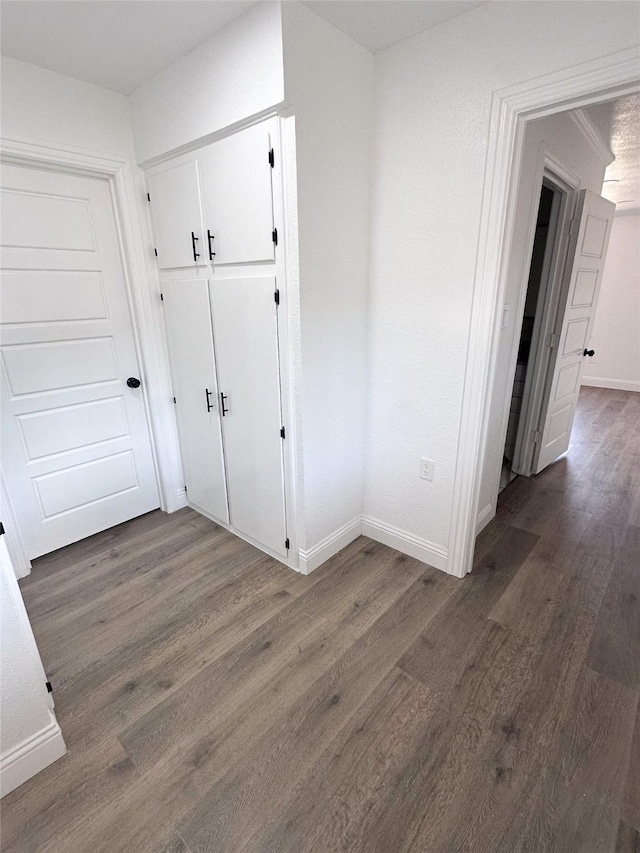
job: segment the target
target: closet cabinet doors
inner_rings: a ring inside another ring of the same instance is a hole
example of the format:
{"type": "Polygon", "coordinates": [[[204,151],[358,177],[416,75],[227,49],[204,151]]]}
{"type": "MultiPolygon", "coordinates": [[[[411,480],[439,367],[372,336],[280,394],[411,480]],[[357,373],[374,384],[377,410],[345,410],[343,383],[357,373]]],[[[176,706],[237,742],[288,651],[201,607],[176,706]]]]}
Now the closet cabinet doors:
{"type": "Polygon", "coordinates": [[[264,128],[250,128],[231,137],[217,142],[203,150],[199,156],[200,174],[202,187],[204,226],[208,243],[215,255],[212,259],[215,265],[273,262],[275,256],[272,184],[272,169],[270,163],[271,137],[264,128]]]}
{"type": "Polygon", "coordinates": [[[150,197],[151,213],[158,266],[160,270],[168,270],[192,267],[202,267],[207,264],[209,256],[203,240],[198,164],[196,160],[172,166],[147,177],[147,185],[150,197]]]}
{"type": "Polygon", "coordinates": [[[182,458],[189,502],[225,524],[229,522],[219,407],[220,396],[217,388],[208,290],[206,280],[167,281],[163,285],[164,314],[170,355],[171,369],[182,458]]]}
{"type": "Polygon", "coordinates": [[[234,528],[281,555],[287,556],[286,535],[278,346],[277,307],[274,297],[276,285],[274,277],[214,279],[209,283],[220,393],[225,395],[223,426],[231,524],[234,528]]]}

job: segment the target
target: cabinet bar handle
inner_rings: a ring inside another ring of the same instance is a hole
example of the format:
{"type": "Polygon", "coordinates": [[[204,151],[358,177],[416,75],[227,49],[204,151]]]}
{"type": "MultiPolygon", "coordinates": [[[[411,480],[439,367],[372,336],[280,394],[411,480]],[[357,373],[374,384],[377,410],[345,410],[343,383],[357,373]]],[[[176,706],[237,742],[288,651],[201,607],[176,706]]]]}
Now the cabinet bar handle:
{"type": "Polygon", "coordinates": [[[211,402],[211,393],[208,388],[205,388],[206,402],[207,408],[207,412],[210,412],[212,410],[213,406],[211,402]]]}
{"type": "Polygon", "coordinates": [[[194,232],[191,232],[193,254],[194,262],[198,262],[197,261],[200,256],[200,255],[196,250],[196,244],[198,240],[198,238],[196,237],[194,232]]]}
{"type": "Polygon", "coordinates": [[[212,262],[216,254],[212,248],[212,242],[215,237],[211,234],[210,230],[207,230],[208,245],[209,251],[209,258],[212,262]]]}
{"type": "Polygon", "coordinates": [[[221,391],[220,393],[221,403],[221,413],[223,417],[228,413],[229,409],[225,407],[225,401],[228,397],[228,395],[224,395],[221,391]]]}

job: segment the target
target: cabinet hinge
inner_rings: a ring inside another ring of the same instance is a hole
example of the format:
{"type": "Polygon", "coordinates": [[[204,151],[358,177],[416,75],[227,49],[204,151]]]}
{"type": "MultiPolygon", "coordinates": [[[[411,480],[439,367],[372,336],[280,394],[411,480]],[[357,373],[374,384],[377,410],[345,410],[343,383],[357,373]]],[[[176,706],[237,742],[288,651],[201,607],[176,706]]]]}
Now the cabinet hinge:
{"type": "Polygon", "coordinates": [[[50,681],[46,681],[46,688],[48,693],[52,693],[53,691],[52,685],[50,681]]]}
{"type": "Polygon", "coordinates": [[[177,403],[176,398],[177,397],[173,396],[173,403],[175,404],[177,403]]]}
{"type": "Polygon", "coordinates": [[[284,425],[280,430],[280,435],[282,439],[285,439],[286,435],[285,428],[284,425]]]}
{"type": "Polygon", "coordinates": [[[269,152],[268,157],[269,165],[273,168],[275,164],[274,150],[272,147],[269,152]]]}
{"type": "Polygon", "coordinates": [[[156,249],[154,246],[154,251],[155,257],[158,257],[157,247],[156,249]]]}
{"type": "Polygon", "coordinates": [[[274,228],[272,232],[272,238],[273,242],[277,247],[278,243],[278,235],[277,228],[274,228]]]}
{"type": "Polygon", "coordinates": [[[280,304],[280,298],[279,289],[276,289],[274,293],[274,300],[277,306],[278,305],[280,304]]]}
{"type": "Polygon", "coordinates": [[[185,483],[184,489],[186,493],[187,491],[187,485],[185,483]]]}
{"type": "Polygon", "coordinates": [[[288,537],[285,541],[285,547],[288,551],[290,547],[290,541],[288,537]]]}
{"type": "Polygon", "coordinates": [[[164,301],[163,293],[161,291],[160,296],[160,300],[163,301],[164,301]]]}
{"type": "Polygon", "coordinates": [[[148,192],[147,194],[147,198],[148,202],[151,202],[150,194],[148,192]]]}

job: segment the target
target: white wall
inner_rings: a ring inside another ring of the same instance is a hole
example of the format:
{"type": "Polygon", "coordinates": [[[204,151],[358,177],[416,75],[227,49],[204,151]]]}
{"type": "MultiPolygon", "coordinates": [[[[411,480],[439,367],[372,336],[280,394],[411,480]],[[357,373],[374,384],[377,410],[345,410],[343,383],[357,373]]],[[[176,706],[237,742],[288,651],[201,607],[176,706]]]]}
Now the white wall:
{"type": "Polygon", "coordinates": [[[0,705],[0,797],[6,794],[65,753],[65,746],[46,687],[46,678],[4,540],[6,536],[0,536],[0,694],[2,698],[0,705]]]}
{"type": "Polygon", "coordinates": [[[133,146],[127,98],[123,95],[89,84],[4,56],[1,59],[1,96],[2,134],[4,138],[50,143],[102,153],[123,155],[133,159],[133,146]]]}
{"type": "Polygon", "coordinates": [[[480,490],[479,513],[495,501],[504,445],[504,416],[506,401],[511,394],[515,370],[513,358],[514,339],[519,339],[522,315],[516,310],[527,282],[532,247],[531,240],[531,226],[535,219],[541,188],[538,181],[538,170],[541,148],[550,153],[569,172],[579,179],[581,188],[587,188],[599,194],[607,164],[596,152],[569,113],[563,113],[529,123],[526,132],[514,225],[512,249],[508,264],[507,282],[504,301],[510,305],[508,325],[501,333],[487,439],[487,448],[480,490]]]}
{"type": "Polygon", "coordinates": [[[376,55],[376,128],[371,249],[369,360],[370,364],[370,407],[365,514],[408,533],[396,539],[398,548],[409,542],[422,543],[424,553],[448,549],[452,494],[460,428],[460,414],[483,189],[492,93],[502,88],[633,46],[638,40],[638,9],[634,4],[611,2],[558,2],[542,4],[525,0],[515,3],[491,2],[376,55]],[[418,466],[421,455],[436,461],[433,483],[418,478],[418,466]]]}
{"type": "Polygon", "coordinates": [[[130,96],[133,127],[138,162],[145,162],[212,134],[248,117],[273,107],[284,100],[284,90],[280,4],[276,2],[261,2],[244,15],[232,22],[189,54],[169,66],[157,76],[143,85],[130,96]]]}
{"type": "Polygon", "coordinates": [[[359,523],[346,534],[352,538],[358,534],[363,495],[363,448],[365,431],[367,300],[370,163],[373,108],[373,55],[300,4],[288,1],[282,7],[285,63],[285,89],[289,113],[295,117],[295,130],[299,243],[300,330],[298,424],[298,439],[303,467],[299,499],[300,535],[303,569],[315,566],[318,546],[325,542],[322,557],[328,556],[326,539],[356,519],[359,523]]]}
{"type": "Polygon", "coordinates": [[[596,352],[595,356],[587,362],[581,384],[640,392],[640,210],[633,211],[618,211],[614,218],[590,345],[596,352]]]}

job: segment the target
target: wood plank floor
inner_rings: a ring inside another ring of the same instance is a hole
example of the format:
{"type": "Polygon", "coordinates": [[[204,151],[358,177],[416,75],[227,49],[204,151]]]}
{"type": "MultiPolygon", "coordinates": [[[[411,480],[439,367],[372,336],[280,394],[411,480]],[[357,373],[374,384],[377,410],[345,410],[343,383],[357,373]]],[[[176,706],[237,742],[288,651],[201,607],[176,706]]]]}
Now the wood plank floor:
{"type": "Polygon", "coordinates": [[[519,478],[503,492],[497,517],[478,538],[474,572],[462,582],[362,537],[309,577],[300,577],[188,509],[170,516],[155,512],[36,561],[32,575],[20,583],[54,693],[68,754],[2,801],[2,851],[77,853],[305,853],[451,853],[456,850],[477,853],[631,853],[640,849],[640,395],[585,387],[582,391],[571,452],[536,478],[519,478]]]}

